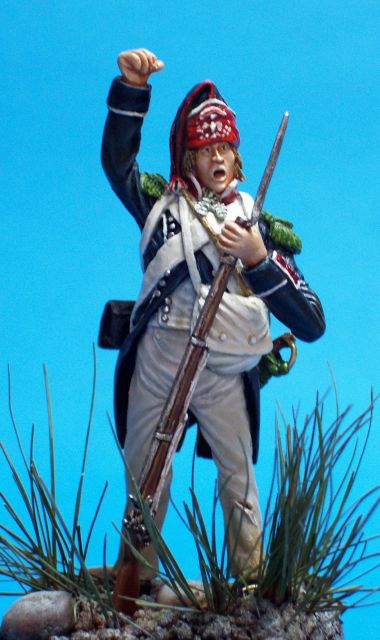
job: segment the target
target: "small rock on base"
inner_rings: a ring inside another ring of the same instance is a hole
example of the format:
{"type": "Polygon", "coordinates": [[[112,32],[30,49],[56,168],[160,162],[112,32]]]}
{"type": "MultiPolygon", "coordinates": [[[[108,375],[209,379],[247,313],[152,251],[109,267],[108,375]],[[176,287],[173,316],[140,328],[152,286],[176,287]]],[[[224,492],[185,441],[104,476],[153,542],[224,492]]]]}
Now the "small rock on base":
{"type": "Polygon", "coordinates": [[[42,591],[31,593],[17,600],[8,610],[4,616],[0,631],[1,639],[6,640],[47,640],[50,636],[69,633],[73,630],[75,622],[74,600],[70,593],[63,591],[42,591]]]}
{"type": "MultiPolygon", "coordinates": [[[[163,585],[156,595],[156,602],[168,606],[193,606],[190,600],[180,588],[182,598],[179,598],[175,592],[167,585],[163,585]]],[[[189,580],[188,583],[196,599],[197,599],[201,606],[205,604],[205,595],[203,585],[202,583],[195,581],[189,580]]]]}

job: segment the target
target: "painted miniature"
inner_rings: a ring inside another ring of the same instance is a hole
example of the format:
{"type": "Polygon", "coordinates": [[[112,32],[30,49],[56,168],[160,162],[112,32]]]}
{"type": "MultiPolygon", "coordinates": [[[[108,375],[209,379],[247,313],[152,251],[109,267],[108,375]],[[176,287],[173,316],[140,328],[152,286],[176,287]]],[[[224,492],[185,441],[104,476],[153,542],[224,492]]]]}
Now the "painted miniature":
{"type": "MultiPolygon", "coordinates": [[[[223,251],[238,258],[237,268],[230,278],[208,338],[209,356],[195,388],[189,405],[189,423],[198,423],[197,453],[213,459],[216,465],[225,523],[229,522],[229,547],[234,574],[244,570],[246,576],[254,575],[261,531],[261,518],[253,466],[247,460],[257,461],[259,433],[259,361],[272,350],[269,322],[270,311],[301,340],[314,341],[324,333],[325,324],[321,303],[295,264],[294,254],[299,252],[301,244],[288,223],[264,213],[252,227],[243,227],[235,222],[237,217],[250,221],[254,203],[251,195],[238,191],[238,181],[244,180],[239,152],[239,134],[234,113],[211,81],[201,82],[188,93],[178,110],[170,132],[171,173],[169,184],[156,174],[141,174],[136,159],[139,148],[143,121],[148,110],[151,91],[149,76],[163,68],[163,62],[145,48],[120,53],[118,60],[121,76],[113,80],[108,99],[109,112],[104,133],[102,153],[103,166],[113,189],[134,218],[142,231],[141,256],[144,273],[141,291],[131,316],[130,330],[121,347],[115,374],[115,414],[118,436],[131,472],[138,481],[166,399],[169,394],[191,331],[203,305],[223,251]]],[[[156,518],[161,527],[167,509],[172,472],[167,475],[156,518]]],[[[145,580],[154,577],[157,560],[153,549],[149,546],[144,553],[154,569],[141,568],[141,578],[145,580]]]]}

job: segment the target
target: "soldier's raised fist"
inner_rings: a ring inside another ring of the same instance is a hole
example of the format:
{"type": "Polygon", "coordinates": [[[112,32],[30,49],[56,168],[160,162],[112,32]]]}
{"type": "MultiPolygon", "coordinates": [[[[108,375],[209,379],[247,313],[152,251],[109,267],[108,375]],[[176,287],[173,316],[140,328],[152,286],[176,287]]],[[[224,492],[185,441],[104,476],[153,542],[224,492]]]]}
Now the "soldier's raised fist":
{"type": "Polygon", "coordinates": [[[163,61],[159,60],[155,54],[144,48],[137,49],[120,52],[117,60],[123,79],[129,84],[137,86],[145,86],[149,77],[151,74],[160,70],[164,67],[163,61]]]}

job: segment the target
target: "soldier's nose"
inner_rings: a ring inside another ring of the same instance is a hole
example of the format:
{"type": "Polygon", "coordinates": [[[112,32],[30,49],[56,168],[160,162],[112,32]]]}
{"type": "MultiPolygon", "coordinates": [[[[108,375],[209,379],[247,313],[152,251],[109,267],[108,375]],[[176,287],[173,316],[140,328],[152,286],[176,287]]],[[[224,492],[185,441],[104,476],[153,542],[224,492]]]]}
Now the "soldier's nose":
{"type": "Polygon", "coordinates": [[[215,149],[213,155],[213,160],[217,162],[219,162],[223,161],[223,157],[220,152],[219,150],[215,149]]]}

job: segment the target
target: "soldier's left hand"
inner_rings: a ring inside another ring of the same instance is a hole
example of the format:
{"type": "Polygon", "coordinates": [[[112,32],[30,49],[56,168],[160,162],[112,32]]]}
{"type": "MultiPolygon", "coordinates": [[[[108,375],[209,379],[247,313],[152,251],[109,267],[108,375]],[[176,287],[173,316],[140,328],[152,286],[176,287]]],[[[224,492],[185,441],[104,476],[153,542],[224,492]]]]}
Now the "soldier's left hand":
{"type": "Polygon", "coordinates": [[[234,256],[242,260],[246,267],[253,267],[267,257],[267,252],[259,230],[257,224],[247,229],[234,222],[227,221],[223,226],[219,240],[219,245],[221,250],[234,256]]]}

